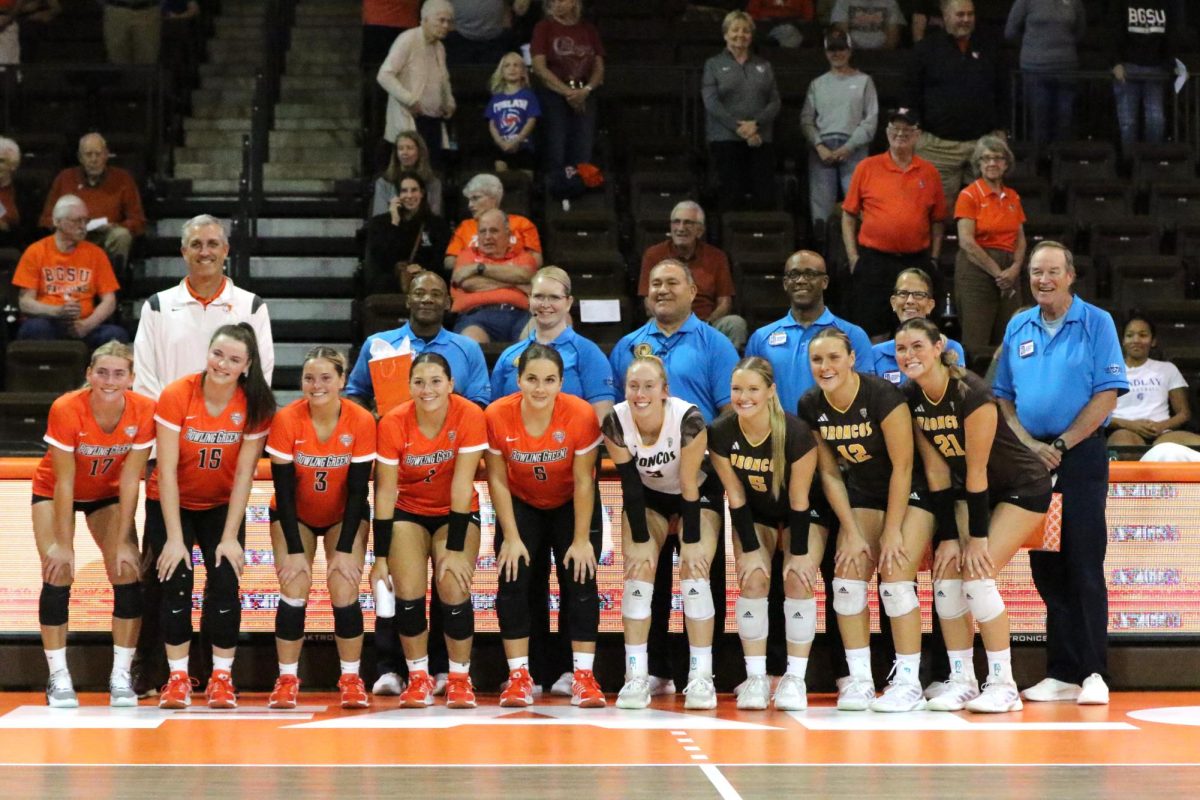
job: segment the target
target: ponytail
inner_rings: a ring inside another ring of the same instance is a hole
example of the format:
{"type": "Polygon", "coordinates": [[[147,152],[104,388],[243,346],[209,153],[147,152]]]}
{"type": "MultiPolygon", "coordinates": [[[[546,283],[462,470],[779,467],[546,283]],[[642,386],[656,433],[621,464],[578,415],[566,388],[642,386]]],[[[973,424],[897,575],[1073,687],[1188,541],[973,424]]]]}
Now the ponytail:
{"type": "Polygon", "coordinates": [[[943,341],[943,351],[940,357],[940,362],[948,371],[952,380],[960,380],[965,377],[967,371],[964,366],[959,364],[957,353],[944,346],[944,337],[935,323],[925,318],[912,318],[901,324],[897,329],[897,336],[900,332],[907,331],[923,334],[927,338],[931,345],[943,341]]]}
{"type": "Polygon", "coordinates": [[[265,379],[261,364],[256,335],[251,325],[245,321],[235,324],[220,326],[210,340],[210,346],[217,338],[224,337],[240,342],[245,346],[249,360],[248,368],[238,379],[246,398],[247,410],[246,430],[254,430],[260,428],[271,419],[276,409],[276,401],[271,389],[265,379]]]}

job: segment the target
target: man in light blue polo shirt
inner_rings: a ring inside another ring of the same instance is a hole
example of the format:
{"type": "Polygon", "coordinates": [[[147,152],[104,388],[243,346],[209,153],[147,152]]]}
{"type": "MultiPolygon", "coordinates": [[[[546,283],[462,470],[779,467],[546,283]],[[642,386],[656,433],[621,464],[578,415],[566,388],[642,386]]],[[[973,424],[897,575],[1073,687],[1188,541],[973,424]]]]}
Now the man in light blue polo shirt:
{"type": "Polygon", "coordinates": [[[355,365],[349,376],[345,392],[346,396],[369,407],[373,406],[375,394],[369,367],[371,342],[378,338],[397,347],[406,336],[410,339],[414,356],[426,350],[443,355],[449,364],[457,393],[484,407],[491,399],[491,389],[485,360],[480,346],[465,336],[453,333],[441,326],[449,305],[449,295],[444,279],[432,272],[422,272],[413,279],[407,298],[410,320],[402,327],[372,335],[364,342],[355,365]]]}
{"type": "Polygon", "coordinates": [[[829,277],[823,257],[814,251],[800,250],[790,256],[784,266],[783,287],[793,307],[782,319],[764,326],[753,333],[747,345],[746,355],[762,357],[772,364],[780,401],[785,411],[796,415],[800,396],[814,385],[808,354],[809,341],[823,328],[833,326],[847,334],[855,354],[855,370],[873,374],[874,358],[870,338],[861,327],[835,316],[823,303],[829,277]]]}
{"type": "Polygon", "coordinates": [[[1057,477],[1056,490],[1063,495],[1061,552],[1036,551],[1029,554],[1034,582],[1047,607],[1047,678],[1021,693],[1028,701],[1075,701],[1083,705],[1108,703],[1107,671],[1108,597],[1103,565],[1107,541],[1105,509],[1108,486],[1108,464],[1103,431],[1120,395],[1129,390],[1117,330],[1109,314],[1071,294],[1075,273],[1071,252],[1058,242],[1043,241],[1034,248],[1029,260],[1031,290],[1038,306],[1014,316],[1008,324],[999,356],[994,388],[1004,418],[1021,440],[1057,477]]]}

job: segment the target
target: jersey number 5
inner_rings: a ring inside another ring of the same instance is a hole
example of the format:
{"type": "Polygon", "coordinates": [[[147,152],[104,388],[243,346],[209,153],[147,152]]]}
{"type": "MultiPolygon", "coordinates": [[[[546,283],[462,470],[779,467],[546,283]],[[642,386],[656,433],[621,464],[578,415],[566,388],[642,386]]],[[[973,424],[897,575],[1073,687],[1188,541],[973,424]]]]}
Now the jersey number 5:
{"type": "Polygon", "coordinates": [[[215,470],[220,469],[221,464],[222,452],[222,448],[200,448],[198,454],[198,468],[201,469],[215,470]]]}
{"type": "Polygon", "coordinates": [[[965,451],[959,443],[955,434],[936,434],[933,439],[941,454],[945,457],[961,457],[965,456],[965,451]]]}
{"type": "Polygon", "coordinates": [[[542,481],[546,481],[548,477],[544,466],[540,465],[533,466],[533,472],[535,479],[542,481]]]}

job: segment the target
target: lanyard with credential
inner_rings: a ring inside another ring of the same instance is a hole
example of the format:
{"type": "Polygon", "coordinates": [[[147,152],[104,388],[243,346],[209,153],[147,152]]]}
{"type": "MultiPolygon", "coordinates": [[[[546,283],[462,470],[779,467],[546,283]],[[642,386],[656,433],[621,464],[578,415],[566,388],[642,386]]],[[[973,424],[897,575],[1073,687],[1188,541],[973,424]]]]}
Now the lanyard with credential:
{"type": "MultiPolygon", "coordinates": [[[[662,340],[657,352],[652,344],[648,341],[641,342],[633,346],[632,350],[635,357],[653,355],[662,360],[664,366],[670,375],[670,355],[682,339],[684,331],[677,331],[676,333],[662,340]]],[[[654,336],[661,336],[661,334],[650,334],[654,336]]]]}

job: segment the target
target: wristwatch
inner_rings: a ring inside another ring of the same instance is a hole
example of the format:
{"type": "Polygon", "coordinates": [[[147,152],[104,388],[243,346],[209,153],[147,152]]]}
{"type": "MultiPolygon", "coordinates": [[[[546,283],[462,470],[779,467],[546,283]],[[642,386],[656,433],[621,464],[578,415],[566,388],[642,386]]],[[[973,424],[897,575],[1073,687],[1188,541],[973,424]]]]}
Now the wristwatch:
{"type": "Polygon", "coordinates": [[[478,262],[476,265],[475,275],[481,275],[485,272],[486,266],[483,262],[478,262]]]}
{"type": "Polygon", "coordinates": [[[1065,441],[1062,437],[1060,437],[1053,440],[1052,447],[1061,453],[1065,454],[1069,448],[1068,447],[1065,441]]]}

